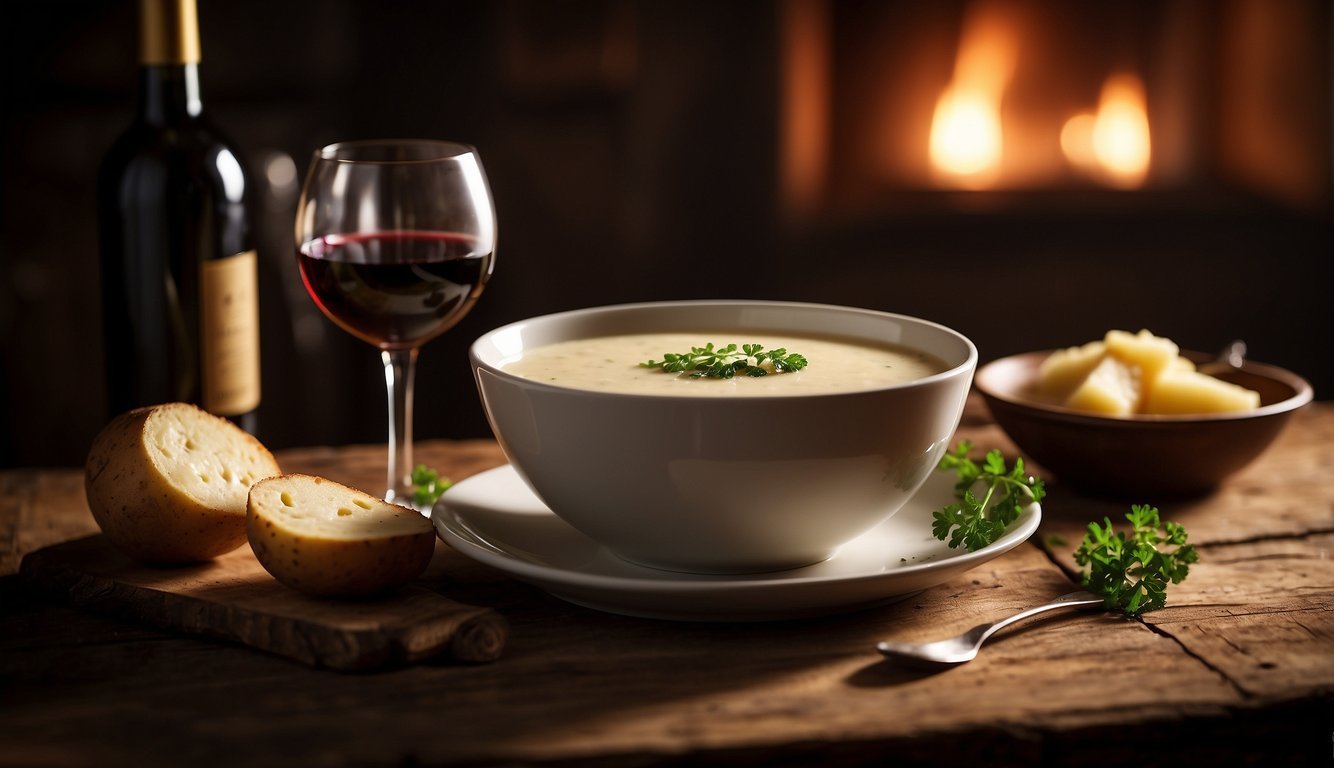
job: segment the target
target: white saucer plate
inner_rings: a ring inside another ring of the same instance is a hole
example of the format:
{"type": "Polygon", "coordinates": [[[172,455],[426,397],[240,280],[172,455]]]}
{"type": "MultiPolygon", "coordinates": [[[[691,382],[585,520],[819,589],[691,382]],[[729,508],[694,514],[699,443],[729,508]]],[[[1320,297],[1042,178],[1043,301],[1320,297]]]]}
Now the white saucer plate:
{"type": "Polygon", "coordinates": [[[953,501],[953,475],[936,471],[913,498],[892,518],[844,545],[827,561],[779,572],[741,575],[702,575],[659,570],[626,562],[564,522],[540,501],[511,466],[504,465],[463,480],[449,490],[434,507],[431,517],[440,538],[463,554],[575,604],[619,614],[659,619],[705,621],[753,621],[791,619],[858,610],[901,600],[939,584],[1013,549],[1031,536],[1041,522],[1040,504],[1029,504],[1001,539],[979,551],[952,550],[931,535],[932,512],[953,501]]]}

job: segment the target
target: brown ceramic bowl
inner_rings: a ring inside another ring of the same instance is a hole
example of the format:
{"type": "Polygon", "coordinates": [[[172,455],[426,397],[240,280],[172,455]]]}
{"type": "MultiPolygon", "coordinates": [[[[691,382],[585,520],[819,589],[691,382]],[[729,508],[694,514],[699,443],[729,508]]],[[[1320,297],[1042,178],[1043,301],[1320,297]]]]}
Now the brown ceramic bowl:
{"type": "MultiPolygon", "coordinates": [[[[1038,369],[1051,351],[1039,351],[998,359],[978,369],[974,382],[996,421],[1025,455],[1043,466],[1063,482],[1090,492],[1151,504],[1162,498],[1205,494],[1260,455],[1279,434],[1294,411],[1312,400],[1312,388],[1304,378],[1278,367],[1247,361],[1239,368],[1217,376],[1259,392],[1262,406],[1246,413],[1187,416],[1154,416],[1108,417],[1093,415],[1043,402],[1037,390],[1038,369]]],[[[1202,363],[1212,356],[1185,352],[1182,354],[1202,363]]]]}

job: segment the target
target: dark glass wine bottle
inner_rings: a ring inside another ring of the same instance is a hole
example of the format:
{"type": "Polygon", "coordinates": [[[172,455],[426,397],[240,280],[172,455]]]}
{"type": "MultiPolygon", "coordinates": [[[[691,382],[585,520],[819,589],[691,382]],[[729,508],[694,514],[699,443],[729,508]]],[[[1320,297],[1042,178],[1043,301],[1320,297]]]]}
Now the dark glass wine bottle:
{"type": "Polygon", "coordinates": [[[110,412],[116,414],[137,406],[173,401],[193,402],[254,432],[260,396],[257,261],[247,218],[247,179],[239,158],[203,115],[199,82],[200,52],[196,0],[140,0],[140,77],[138,114],[133,124],[108,151],[98,181],[104,330],[110,412]]]}

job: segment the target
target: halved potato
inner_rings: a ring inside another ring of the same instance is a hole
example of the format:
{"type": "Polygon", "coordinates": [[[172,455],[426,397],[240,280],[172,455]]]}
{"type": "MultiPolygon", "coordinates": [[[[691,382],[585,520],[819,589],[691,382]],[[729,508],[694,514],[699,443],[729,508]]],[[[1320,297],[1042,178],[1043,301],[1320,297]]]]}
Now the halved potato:
{"type": "Polygon", "coordinates": [[[367,595],[409,582],[422,573],[430,562],[434,549],[435,533],[429,520],[415,510],[390,504],[368,494],[321,477],[291,473],[257,483],[249,495],[246,529],[251,546],[261,565],[280,582],[296,590],[315,595],[340,596],[367,595]]]}
{"type": "Polygon", "coordinates": [[[227,420],[182,402],[140,408],[115,417],[95,438],[85,464],[85,485],[88,504],[95,520],[114,545],[139,560],[157,563],[177,563],[207,560],[238,548],[246,539],[245,525],[246,501],[252,483],[282,472],[273,455],[255,438],[227,420]]]}

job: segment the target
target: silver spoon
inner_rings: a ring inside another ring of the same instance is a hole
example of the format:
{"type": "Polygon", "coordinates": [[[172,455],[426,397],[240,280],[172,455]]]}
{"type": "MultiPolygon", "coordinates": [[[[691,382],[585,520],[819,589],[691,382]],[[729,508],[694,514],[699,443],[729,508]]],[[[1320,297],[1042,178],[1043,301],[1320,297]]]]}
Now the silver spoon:
{"type": "Polygon", "coordinates": [[[1200,365],[1197,370],[1201,372],[1212,376],[1217,374],[1226,373],[1239,369],[1244,365],[1247,352],[1247,346],[1243,340],[1234,340],[1220,352],[1214,360],[1200,365]]]}
{"type": "Polygon", "coordinates": [[[1079,591],[1064,595],[1046,604],[1028,609],[993,623],[979,625],[956,637],[925,643],[904,643],[885,641],[877,644],[877,650],[886,657],[896,659],[933,665],[956,665],[972,660],[986,640],[997,631],[1016,622],[1047,611],[1062,608],[1084,607],[1103,604],[1103,598],[1085,591],[1079,591]]]}

